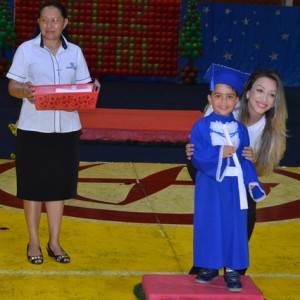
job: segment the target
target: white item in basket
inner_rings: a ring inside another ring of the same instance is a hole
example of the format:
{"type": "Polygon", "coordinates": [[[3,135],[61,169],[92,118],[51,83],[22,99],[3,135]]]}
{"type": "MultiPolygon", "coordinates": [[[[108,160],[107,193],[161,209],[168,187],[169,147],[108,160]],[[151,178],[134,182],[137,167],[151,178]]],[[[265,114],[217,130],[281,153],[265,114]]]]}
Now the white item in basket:
{"type": "Polygon", "coordinates": [[[92,87],[90,88],[78,89],[74,86],[75,87],[67,88],[56,88],[55,92],[58,93],[68,93],[72,92],[70,93],[79,92],[92,92],[92,87]]]}

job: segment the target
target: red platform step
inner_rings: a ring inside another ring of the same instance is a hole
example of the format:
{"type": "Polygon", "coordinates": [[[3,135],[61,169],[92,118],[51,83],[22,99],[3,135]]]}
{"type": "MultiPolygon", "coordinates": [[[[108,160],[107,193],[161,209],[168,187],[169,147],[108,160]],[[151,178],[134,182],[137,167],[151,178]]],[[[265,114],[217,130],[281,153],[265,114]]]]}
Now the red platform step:
{"type": "Polygon", "coordinates": [[[80,117],[82,125],[82,129],[81,140],[127,141],[150,142],[168,142],[175,143],[182,142],[187,143],[189,140],[189,134],[194,123],[204,115],[200,111],[182,110],[152,110],[130,109],[113,109],[99,108],[92,110],[79,110],[80,117]]]}
{"type": "Polygon", "coordinates": [[[228,291],[222,275],[215,281],[209,284],[201,284],[195,282],[195,275],[144,275],[142,281],[142,287],[146,297],[146,300],[190,300],[194,299],[217,300],[264,300],[263,294],[260,291],[249,276],[242,276],[241,278],[243,286],[242,292],[234,293],[228,291]]]}

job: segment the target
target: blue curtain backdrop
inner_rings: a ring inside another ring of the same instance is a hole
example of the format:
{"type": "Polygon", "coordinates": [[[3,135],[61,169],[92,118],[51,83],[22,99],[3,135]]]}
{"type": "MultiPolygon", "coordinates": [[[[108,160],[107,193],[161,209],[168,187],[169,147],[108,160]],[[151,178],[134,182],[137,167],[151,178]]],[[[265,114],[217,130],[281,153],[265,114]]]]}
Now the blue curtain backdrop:
{"type": "MultiPolygon", "coordinates": [[[[215,3],[198,3],[201,20],[201,31],[204,43],[203,51],[204,55],[200,58],[196,60],[194,65],[199,68],[198,83],[205,82],[203,76],[211,63],[218,63],[250,73],[258,69],[267,68],[271,68],[277,71],[281,76],[286,87],[296,87],[300,86],[300,60],[299,56],[300,46],[300,7],[273,6],[225,4],[215,3]]],[[[182,21],[187,9],[187,1],[182,4],[182,21]]],[[[179,67],[183,66],[188,62],[184,59],[180,59],[179,67]]]]}

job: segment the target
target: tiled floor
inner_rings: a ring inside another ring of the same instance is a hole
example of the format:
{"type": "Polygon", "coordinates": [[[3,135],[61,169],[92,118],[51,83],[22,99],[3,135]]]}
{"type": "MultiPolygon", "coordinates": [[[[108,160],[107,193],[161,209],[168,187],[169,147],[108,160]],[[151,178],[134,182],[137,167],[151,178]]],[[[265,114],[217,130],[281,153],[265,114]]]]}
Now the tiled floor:
{"type": "MultiPolygon", "coordinates": [[[[45,247],[47,242],[47,224],[46,215],[42,216],[40,227],[40,236],[45,259],[43,265],[37,266],[28,263],[26,257],[27,232],[23,212],[19,201],[14,198],[15,192],[14,164],[10,161],[0,160],[0,290],[1,300],[14,299],[73,299],[134,300],[133,287],[140,282],[144,274],[187,274],[192,262],[192,238],[193,186],[184,165],[170,164],[132,163],[81,163],[78,195],[77,199],[67,200],[61,236],[61,244],[71,256],[72,262],[68,265],[59,264],[46,255],[45,247]]],[[[300,201],[299,168],[286,168],[268,178],[261,178],[268,192],[268,198],[258,205],[258,221],[250,243],[251,265],[247,273],[263,293],[266,300],[300,300],[300,243],[298,237],[300,230],[300,201]]]]}

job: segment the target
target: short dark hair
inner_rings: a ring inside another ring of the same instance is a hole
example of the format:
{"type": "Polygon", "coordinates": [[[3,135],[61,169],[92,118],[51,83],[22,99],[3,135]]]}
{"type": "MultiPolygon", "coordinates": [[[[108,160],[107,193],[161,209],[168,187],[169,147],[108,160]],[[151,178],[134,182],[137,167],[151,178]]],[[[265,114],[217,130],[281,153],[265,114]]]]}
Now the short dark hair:
{"type": "MultiPolygon", "coordinates": [[[[56,8],[60,11],[63,18],[66,19],[67,19],[67,13],[66,8],[59,2],[61,1],[47,1],[42,3],[38,10],[38,18],[40,18],[41,13],[44,8],[49,7],[51,6],[56,8]]],[[[67,27],[69,26],[66,26],[63,30],[62,35],[63,33],[64,37],[68,39],[68,32],[67,27]]],[[[40,28],[38,24],[37,23],[35,32],[34,37],[38,36],[40,32],[40,28]]]]}

